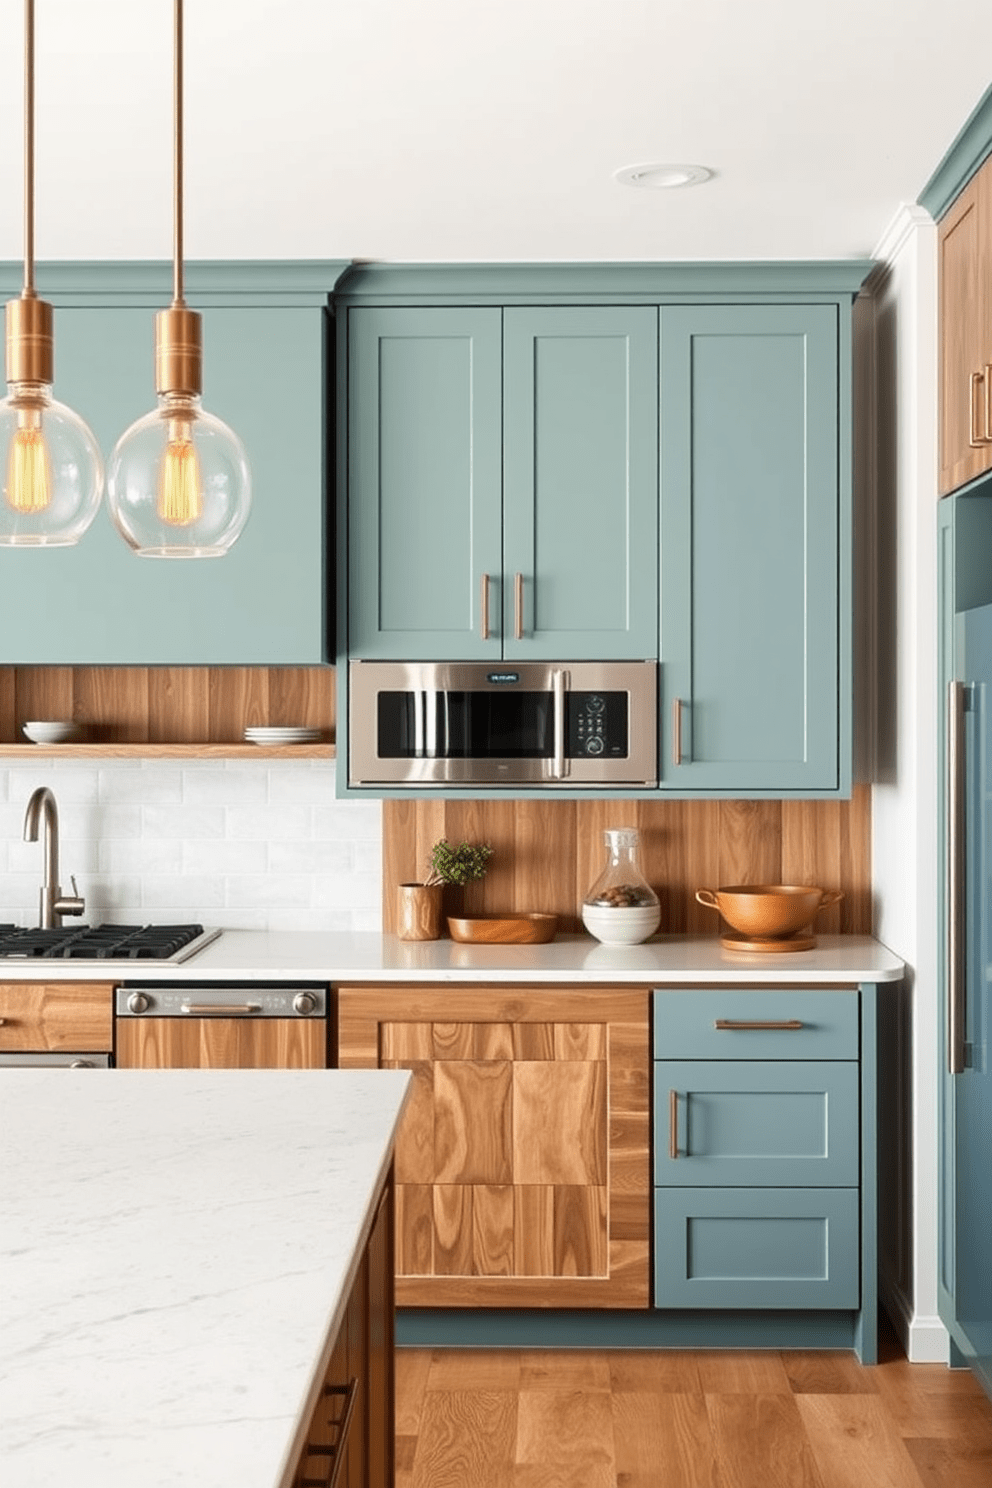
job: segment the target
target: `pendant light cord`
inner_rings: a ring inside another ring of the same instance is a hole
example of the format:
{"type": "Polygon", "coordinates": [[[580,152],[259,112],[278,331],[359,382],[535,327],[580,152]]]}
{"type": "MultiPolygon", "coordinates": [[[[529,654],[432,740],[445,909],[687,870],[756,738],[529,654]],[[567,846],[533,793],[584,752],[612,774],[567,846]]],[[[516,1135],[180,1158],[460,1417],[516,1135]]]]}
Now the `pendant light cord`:
{"type": "MultiPolygon", "coordinates": [[[[174,0],[174,254],[173,277],[173,305],[184,306],[183,259],[183,0],[174,0]]],[[[26,0],[30,5],[34,0],[26,0]]]]}
{"type": "Polygon", "coordinates": [[[24,41],[25,72],[24,105],[24,270],[23,297],[35,297],[34,272],[34,14],[34,0],[25,0],[24,13],[25,36],[24,41]]]}

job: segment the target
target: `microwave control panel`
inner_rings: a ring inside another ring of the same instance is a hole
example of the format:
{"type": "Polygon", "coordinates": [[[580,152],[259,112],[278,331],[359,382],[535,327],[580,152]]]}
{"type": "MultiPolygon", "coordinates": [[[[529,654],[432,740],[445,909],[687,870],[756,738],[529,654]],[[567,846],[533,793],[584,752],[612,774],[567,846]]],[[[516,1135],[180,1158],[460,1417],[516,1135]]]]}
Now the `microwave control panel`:
{"type": "Polygon", "coordinates": [[[573,691],[567,694],[568,713],[566,731],[566,754],[569,758],[594,757],[622,758],[628,755],[628,694],[622,691],[587,692],[573,691]]]}

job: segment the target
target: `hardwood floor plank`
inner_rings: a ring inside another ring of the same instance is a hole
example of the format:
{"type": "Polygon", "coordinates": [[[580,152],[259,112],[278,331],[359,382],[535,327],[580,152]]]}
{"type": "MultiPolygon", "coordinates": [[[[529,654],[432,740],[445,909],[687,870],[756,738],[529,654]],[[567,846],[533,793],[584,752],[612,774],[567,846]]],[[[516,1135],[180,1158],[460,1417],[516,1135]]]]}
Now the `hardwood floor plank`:
{"type": "Polygon", "coordinates": [[[590,1472],[613,1467],[614,1451],[611,1405],[608,1391],[539,1389],[522,1389],[518,1397],[515,1463],[521,1466],[542,1466],[559,1468],[578,1468],[590,1472]]]}
{"type": "Polygon", "coordinates": [[[395,1428],[398,1436],[404,1435],[416,1436],[419,1428],[424,1396],[432,1363],[432,1352],[427,1349],[404,1349],[396,1350],[395,1361],[395,1428]]]}
{"type": "Polygon", "coordinates": [[[425,1397],[422,1423],[410,1483],[414,1488],[512,1488],[517,1418],[517,1397],[511,1392],[465,1390],[461,1391],[428,1391],[425,1397]]]}
{"type": "Polygon", "coordinates": [[[712,1351],[697,1354],[700,1385],[705,1394],[790,1394],[790,1387],[780,1353],[767,1351],[712,1351]]]}
{"type": "Polygon", "coordinates": [[[543,1389],[608,1391],[612,1388],[609,1362],[601,1352],[589,1350],[542,1350],[525,1352],[521,1357],[520,1386],[521,1390],[536,1390],[543,1389]]]}
{"type": "Polygon", "coordinates": [[[458,1349],[454,1350],[436,1350],[431,1357],[430,1372],[427,1386],[429,1390],[454,1391],[466,1389],[517,1393],[521,1386],[521,1353],[516,1349],[458,1349]]]}
{"type": "Polygon", "coordinates": [[[663,1484],[689,1488],[722,1488],[723,1481],[716,1458],[705,1401],[699,1394],[617,1392],[611,1398],[618,1486],[625,1488],[657,1488],[663,1484]]]}
{"type": "MultiPolygon", "coordinates": [[[[706,1394],[706,1406],[723,1488],[828,1488],[820,1474],[797,1407],[797,1398],[788,1393],[706,1394]]],[[[860,1480],[857,1488],[879,1488],[874,1478],[869,1474],[860,1480]]]]}
{"type": "Polygon", "coordinates": [[[558,1466],[543,1464],[518,1464],[514,1466],[513,1488],[616,1488],[617,1479],[610,1464],[574,1464],[558,1466]]]}
{"type": "Polygon", "coordinates": [[[613,1392],[630,1394],[653,1393],[702,1394],[696,1353],[680,1351],[631,1350],[615,1350],[604,1353],[609,1368],[613,1392]]]}
{"type": "Polygon", "coordinates": [[[853,1354],[841,1351],[787,1353],[782,1355],[783,1366],[793,1394],[856,1394],[875,1393],[878,1387],[871,1373],[862,1366],[853,1354]]]}
{"type": "Polygon", "coordinates": [[[878,1395],[805,1395],[795,1396],[795,1401],[820,1471],[824,1488],[863,1488],[868,1483],[874,1488],[920,1488],[920,1480],[908,1451],[878,1395]]]}
{"type": "Polygon", "coordinates": [[[905,1447],[916,1468],[920,1482],[927,1488],[988,1488],[992,1481],[992,1448],[984,1444],[976,1444],[969,1441],[954,1442],[944,1439],[910,1438],[905,1441],[905,1447]]]}

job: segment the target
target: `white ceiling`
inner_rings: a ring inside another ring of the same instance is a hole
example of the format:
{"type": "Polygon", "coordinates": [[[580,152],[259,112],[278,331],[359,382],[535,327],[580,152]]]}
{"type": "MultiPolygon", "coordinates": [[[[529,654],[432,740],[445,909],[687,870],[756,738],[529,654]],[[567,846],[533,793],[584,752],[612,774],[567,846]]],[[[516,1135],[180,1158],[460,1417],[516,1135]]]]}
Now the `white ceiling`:
{"type": "MultiPolygon", "coordinates": [[[[186,252],[190,258],[316,257],[394,260],[617,260],[868,257],[903,202],[913,202],[992,78],[992,6],[981,0],[499,0],[186,0],[186,252]],[[678,193],[630,189],[612,181],[615,169],[644,161],[687,161],[712,167],[713,181],[678,193]]],[[[168,258],[171,252],[171,0],[37,0],[37,258],[168,258]]],[[[0,0],[0,259],[22,254],[22,2],[0,0]]]]}

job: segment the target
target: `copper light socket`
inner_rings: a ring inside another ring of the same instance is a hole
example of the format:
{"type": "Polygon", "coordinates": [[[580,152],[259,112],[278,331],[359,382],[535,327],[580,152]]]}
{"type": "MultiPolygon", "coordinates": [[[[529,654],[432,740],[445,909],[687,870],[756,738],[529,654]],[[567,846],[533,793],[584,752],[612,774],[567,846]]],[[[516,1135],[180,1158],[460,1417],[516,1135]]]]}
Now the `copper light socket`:
{"type": "Polygon", "coordinates": [[[202,391],[202,315],[184,305],[174,305],[168,309],[157,313],[155,321],[155,372],[156,390],[160,395],[173,394],[199,396],[202,391]]]}
{"type": "Polygon", "coordinates": [[[54,379],[54,354],[53,309],[51,304],[32,296],[24,296],[6,303],[6,380],[8,384],[21,383],[52,385],[54,379]]]}

